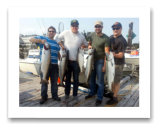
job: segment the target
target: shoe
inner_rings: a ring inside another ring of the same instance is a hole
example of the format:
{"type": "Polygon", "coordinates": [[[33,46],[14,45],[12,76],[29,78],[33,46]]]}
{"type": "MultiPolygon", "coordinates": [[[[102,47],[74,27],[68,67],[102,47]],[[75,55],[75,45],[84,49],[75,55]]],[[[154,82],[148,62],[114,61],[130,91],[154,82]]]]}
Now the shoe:
{"type": "Polygon", "coordinates": [[[96,106],[100,105],[102,102],[102,101],[97,99],[95,103],[96,106]]]}
{"type": "Polygon", "coordinates": [[[90,98],[94,96],[89,95],[87,96],[85,96],[85,100],[89,99],[90,98]]]}
{"type": "Polygon", "coordinates": [[[55,101],[61,101],[61,98],[57,97],[53,98],[55,101]]]}
{"type": "Polygon", "coordinates": [[[78,101],[78,97],[77,96],[73,96],[73,100],[77,103],[78,101]]]}
{"type": "Polygon", "coordinates": [[[42,97],[40,101],[40,104],[42,104],[46,102],[47,98],[42,97]]]}
{"type": "Polygon", "coordinates": [[[69,95],[65,95],[64,99],[68,99],[69,97],[69,95]]]}
{"type": "Polygon", "coordinates": [[[103,96],[109,98],[113,99],[111,98],[113,98],[113,93],[109,92],[106,93],[105,92],[103,96]]]}
{"type": "Polygon", "coordinates": [[[105,103],[108,105],[112,105],[118,102],[118,101],[117,97],[114,97],[105,103]]]}

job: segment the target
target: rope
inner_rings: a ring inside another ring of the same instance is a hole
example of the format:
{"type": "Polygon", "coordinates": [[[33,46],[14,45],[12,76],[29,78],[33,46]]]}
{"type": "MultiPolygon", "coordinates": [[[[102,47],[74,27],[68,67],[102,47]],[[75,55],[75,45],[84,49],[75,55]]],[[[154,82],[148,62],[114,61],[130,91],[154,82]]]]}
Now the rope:
{"type": "Polygon", "coordinates": [[[41,20],[44,26],[45,31],[47,34],[47,31],[44,20],[41,18],[41,20]]]}
{"type": "MultiPolygon", "coordinates": [[[[124,96],[129,94],[130,92],[131,94],[132,84],[139,80],[139,78],[135,78],[137,79],[135,80],[130,84],[130,88],[129,92],[121,95],[116,95],[119,96],[124,96]]],[[[97,96],[94,96],[90,98],[86,100],[85,100],[74,106],[75,107],[76,107],[85,102],[97,96]]]]}
{"type": "MultiPolygon", "coordinates": [[[[132,83],[134,83],[139,80],[139,77],[136,78],[137,79],[132,82],[130,86],[130,89],[129,92],[121,95],[117,95],[117,96],[125,96],[125,95],[128,95],[129,93],[131,93],[131,89],[132,89],[132,83]]],[[[133,76],[134,73],[136,71],[136,67],[135,70],[132,70],[132,73],[131,74],[133,76]]],[[[132,63],[133,66],[135,66],[135,64],[132,63]]],[[[134,69],[134,68],[133,68],[134,69]]]]}
{"type": "Polygon", "coordinates": [[[38,20],[38,17],[37,20],[40,26],[42,33],[43,35],[43,31],[40,24],[38,20]]]}
{"type": "Polygon", "coordinates": [[[134,80],[130,85],[130,89],[129,92],[121,95],[116,95],[119,96],[124,96],[129,94],[130,92],[131,94],[132,84],[133,83],[134,83],[139,80],[138,79],[134,80]]]}

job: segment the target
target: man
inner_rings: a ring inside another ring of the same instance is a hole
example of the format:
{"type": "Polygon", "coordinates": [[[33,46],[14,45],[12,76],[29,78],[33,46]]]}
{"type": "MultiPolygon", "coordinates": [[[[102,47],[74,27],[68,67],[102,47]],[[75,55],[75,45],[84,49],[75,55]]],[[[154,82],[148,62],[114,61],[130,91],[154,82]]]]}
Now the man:
{"type": "Polygon", "coordinates": [[[54,37],[54,40],[58,43],[62,50],[66,49],[65,48],[58,37],[59,35],[60,34],[56,34],[54,37]]]}
{"type": "Polygon", "coordinates": [[[76,102],[78,101],[77,94],[79,82],[79,75],[80,69],[78,64],[77,59],[78,48],[82,47],[83,50],[88,44],[88,43],[83,35],[78,31],[79,27],[79,22],[75,19],[71,21],[71,30],[67,30],[62,32],[58,37],[60,40],[64,40],[64,44],[65,48],[69,51],[69,55],[68,68],[66,75],[66,79],[65,94],[65,99],[68,99],[70,94],[71,82],[71,73],[73,72],[74,85],[73,90],[73,98],[76,102]]]}
{"type": "MultiPolygon", "coordinates": [[[[58,97],[57,93],[58,91],[57,81],[58,77],[58,57],[60,48],[58,44],[62,45],[60,42],[60,41],[55,42],[54,37],[56,33],[56,29],[52,26],[51,25],[48,29],[48,37],[42,36],[38,36],[30,39],[31,42],[36,43],[40,46],[41,51],[40,52],[40,57],[42,56],[42,52],[43,44],[44,46],[45,42],[48,42],[49,43],[51,48],[50,47],[51,51],[51,64],[50,64],[47,76],[47,80],[48,80],[50,76],[51,82],[51,90],[52,98],[57,101],[58,101],[62,100],[58,97]]],[[[44,102],[46,101],[48,97],[47,92],[48,88],[48,84],[44,83],[42,83],[41,86],[41,93],[42,99],[40,100],[40,104],[46,103],[44,102]]],[[[41,72],[40,74],[41,80],[43,76],[43,75],[41,72]]],[[[58,39],[56,39],[58,40],[60,40],[58,39]]]]}
{"type": "Polygon", "coordinates": [[[115,72],[114,83],[112,84],[112,88],[113,94],[109,94],[110,100],[106,102],[106,104],[111,105],[118,102],[117,96],[120,86],[120,81],[122,77],[123,71],[123,69],[125,61],[124,53],[127,46],[127,43],[124,37],[121,35],[122,27],[121,23],[117,22],[112,26],[113,32],[113,34],[114,35],[110,36],[110,43],[114,58],[115,62],[115,72]]]}
{"type": "Polygon", "coordinates": [[[97,99],[95,103],[96,106],[100,105],[102,103],[104,88],[104,75],[106,62],[106,58],[105,53],[109,53],[109,38],[106,34],[102,33],[103,26],[103,22],[101,21],[96,21],[95,24],[95,32],[91,33],[89,37],[89,44],[88,49],[92,48],[95,49],[94,56],[94,70],[92,72],[91,76],[89,80],[90,87],[90,91],[89,95],[84,98],[86,99],[90,98],[94,96],[96,92],[96,74],[97,76],[97,82],[98,86],[97,95],[97,99]]]}

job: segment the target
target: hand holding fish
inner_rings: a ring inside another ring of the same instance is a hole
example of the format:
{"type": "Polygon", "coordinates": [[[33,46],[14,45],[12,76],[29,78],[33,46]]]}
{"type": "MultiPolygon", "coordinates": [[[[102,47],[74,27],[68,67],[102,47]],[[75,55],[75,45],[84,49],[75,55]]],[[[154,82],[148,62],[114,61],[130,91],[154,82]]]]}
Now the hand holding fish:
{"type": "Polygon", "coordinates": [[[83,49],[87,46],[85,45],[83,45],[82,44],[81,49],[83,49]]]}
{"type": "Polygon", "coordinates": [[[61,49],[64,50],[65,50],[65,48],[62,44],[61,49]]]}
{"type": "Polygon", "coordinates": [[[44,43],[48,41],[45,40],[41,40],[41,43],[44,44],[46,44],[44,43]]]}
{"type": "Polygon", "coordinates": [[[115,52],[112,52],[114,57],[115,57],[115,52]]]}
{"type": "Polygon", "coordinates": [[[90,45],[89,44],[88,49],[92,49],[92,46],[90,45]]]}

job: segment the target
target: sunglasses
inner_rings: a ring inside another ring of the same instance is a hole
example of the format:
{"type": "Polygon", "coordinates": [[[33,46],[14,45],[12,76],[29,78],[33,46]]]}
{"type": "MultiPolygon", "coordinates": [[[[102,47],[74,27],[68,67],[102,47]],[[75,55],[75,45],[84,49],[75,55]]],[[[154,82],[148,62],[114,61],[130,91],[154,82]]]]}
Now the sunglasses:
{"type": "Polygon", "coordinates": [[[78,25],[70,25],[73,27],[78,27],[78,25]]]}
{"type": "Polygon", "coordinates": [[[47,31],[51,33],[52,32],[53,33],[57,33],[54,31],[47,31]]]}
{"type": "Polygon", "coordinates": [[[103,26],[95,26],[95,28],[101,28],[103,26]]]}
{"type": "Polygon", "coordinates": [[[113,30],[119,30],[121,28],[113,28],[113,30]]]}

